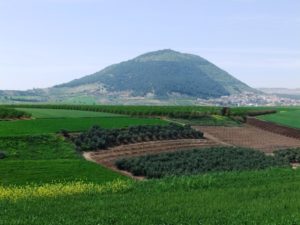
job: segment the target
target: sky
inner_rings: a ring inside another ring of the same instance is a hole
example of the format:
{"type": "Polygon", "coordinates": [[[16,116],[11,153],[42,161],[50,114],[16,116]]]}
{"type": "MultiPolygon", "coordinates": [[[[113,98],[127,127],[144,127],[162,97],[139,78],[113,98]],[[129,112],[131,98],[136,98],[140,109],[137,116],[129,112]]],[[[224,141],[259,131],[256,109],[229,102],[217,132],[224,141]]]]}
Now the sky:
{"type": "Polygon", "coordinates": [[[253,87],[275,87],[300,88],[300,0],[294,0],[0,0],[0,89],[8,89],[21,90],[47,87],[62,83],[99,71],[109,65],[130,59],[146,52],[162,49],[170,49],[202,56],[230,73],[237,78],[253,87]]]}

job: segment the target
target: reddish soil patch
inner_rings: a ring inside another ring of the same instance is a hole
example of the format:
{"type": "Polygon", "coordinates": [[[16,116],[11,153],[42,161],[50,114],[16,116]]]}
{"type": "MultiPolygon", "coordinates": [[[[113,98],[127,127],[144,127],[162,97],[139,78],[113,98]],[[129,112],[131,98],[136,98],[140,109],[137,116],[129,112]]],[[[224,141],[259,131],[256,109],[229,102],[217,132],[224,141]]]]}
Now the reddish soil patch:
{"type": "Polygon", "coordinates": [[[250,117],[248,117],[247,120],[247,124],[260,128],[264,130],[271,131],[271,132],[283,135],[289,137],[300,139],[300,130],[298,129],[288,127],[280,125],[270,122],[260,120],[256,118],[250,117]]]}
{"type": "Polygon", "coordinates": [[[201,126],[194,127],[194,128],[203,132],[204,132],[205,137],[209,138],[221,144],[225,144],[235,146],[245,147],[260,150],[266,153],[271,153],[276,150],[283,149],[300,147],[300,140],[275,133],[268,131],[249,125],[246,125],[241,127],[223,127],[201,126]]]}
{"type": "MultiPolygon", "coordinates": [[[[219,145],[221,145],[211,140],[203,139],[181,139],[177,140],[153,141],[125,145],[119,146],[105,150],[98,151],[92,152],[85,152],[83,155],[87,160],[95,162],[113,170],[120,172],[125,175],[133,177],[131,174],[127,172],[123,171],[119,171],[114,165],[116,160],[123,158],[132,157],[151,154],[155,154],[165,152],[172,152],[180,150],[186,150],[190,149],[210,147],[219,145]]],[[[137,177],[133,178],[139,179],[143,178],[137,177]]]]}

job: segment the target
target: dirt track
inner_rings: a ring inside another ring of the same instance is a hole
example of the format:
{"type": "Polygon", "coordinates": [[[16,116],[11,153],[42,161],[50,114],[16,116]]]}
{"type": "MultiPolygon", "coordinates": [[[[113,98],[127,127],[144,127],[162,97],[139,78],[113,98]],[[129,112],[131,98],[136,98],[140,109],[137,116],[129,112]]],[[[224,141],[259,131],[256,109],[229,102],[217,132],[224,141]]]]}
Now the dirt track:
{"type": "Polygon", "coordinates": [[[171,152],[179,150],[185,150],[197,148],[202,148],[216,146],[221,145],[211,140],[203,139],[181,139],[177,140],[153,141],[140,143],[124,145],[111,148],[107,150],[91,152],[85,152],[83,155],[85,159],[104,165],[104,166],[122,173],[125,175],[130,176],[130,174],[122,171],[118,171],[114,164],[116,160],[122,158],[138,156],[143,155],[160,153],[165,152],[171,152]]]}
{"type": "Polygon", "coordinates": [[[193,128],[200,130],[204,133],[206,137],[214,140],[220,143],[226,144],[228,145],[245,147],[257,149],[265,152],[266,153],[271,153],[276,150],[289,148],[293,148],[300,147],[300,140],[294,138],[288,137],[248,125],[240,127],[226,127],[204,126],[198,126],[193,128]]]}
{"type": "Polygon", "coordinates": [[[218,145],[214,142],[209,140],[201,139],[180,139],[178,140],[152,141],[125,145],[115,147],[108,150],[89,152],[88,156],[92,160],[107,166],[112,166],[117,159],[135,156],[165,152],[170,152],[178,150],[183,150],[188,149],[199,148],[215,146],[218,145]]]}

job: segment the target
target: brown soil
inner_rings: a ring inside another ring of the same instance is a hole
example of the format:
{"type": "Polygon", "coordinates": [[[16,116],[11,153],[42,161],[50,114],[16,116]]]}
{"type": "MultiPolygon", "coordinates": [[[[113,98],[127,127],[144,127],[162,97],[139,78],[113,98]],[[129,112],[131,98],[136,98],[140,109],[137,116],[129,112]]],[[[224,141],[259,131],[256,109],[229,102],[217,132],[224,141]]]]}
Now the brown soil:
{"type": "Polygon", "coordinates": [[[202,148],[216,146],[221,145],[211,140],[205,139],[181,139],[177,140],[153,141],[125,145],[114,147],[107,150],[104,150],[92,152],[84,152],[83,155],[85,159],[98,163],[106,167],[130,177],[137,179],[144,179],[140,177],[133,177],[130,173],[123,171],[118,170],[115,166],[115,161],[119,159],[144,155],[161,153],[166,152],[172,152],[180,150],[185,150],[197,148],[202,148]]]}
{"type": "Polygon", "coordinates": [[[300,130],[295,128],[292,128],[284,126],[270,122],[260,120],[256,118],[252,117],[248,117],[247,120],[247,124],[260,128],[264,130],[283,135],[289,137],[300,139],[300,130]]]}
{"type": "Polygon", "coordinates": [[[257,149],[262,151],[266,153],[271,153],[276,150],[283,149],[300,147],[300,140],[290,137],[285,136],[248,125],[240,127],[224,127],[202,126],[198,126],[194,128],[203,132],[207,138],[209,138],[221,144],[251,148],[257,149]]]}

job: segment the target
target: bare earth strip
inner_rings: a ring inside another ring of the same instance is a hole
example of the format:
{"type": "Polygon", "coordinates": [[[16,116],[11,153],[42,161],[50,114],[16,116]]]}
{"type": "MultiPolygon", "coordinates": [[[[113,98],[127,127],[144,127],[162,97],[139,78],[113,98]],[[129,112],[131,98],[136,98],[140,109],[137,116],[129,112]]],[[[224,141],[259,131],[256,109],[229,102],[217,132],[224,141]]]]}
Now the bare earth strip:
{"type": "Polygon", "coordinates": [[[276,150],[283,149],[300,147],[300,140],[278,134],[255,127],[248,125],[240,127],[224,127],[202,126],[198,126],[193,128],[204,132],[206,137],[219,143],[227,144],[228,145],[244,147],[257,149],[262,151],[266,153],[271,153],[276,150]]]}
{"type": "MultiPolygon", "coordinates": [[[[177,140],[153,141],[124,145],[115,147],[107,150],[103,150],[91,152],[84,152],[83,156],[86,159],[100,164],[113,170],[120,172],[125,175],[133,177],[131,174],[123,171],[119,171],[114,164],[116,160],[123,158],[138,156],[151,154],[155,154],[165,152],[172,152],[180,150],[186,150],[198,148],[202,148],[215,146],[222,145],[212,140],[204,139],[181,139],[177,140]]],[[[141,179],[141,178],[134,177],[134,178],[141,179]]]]}

